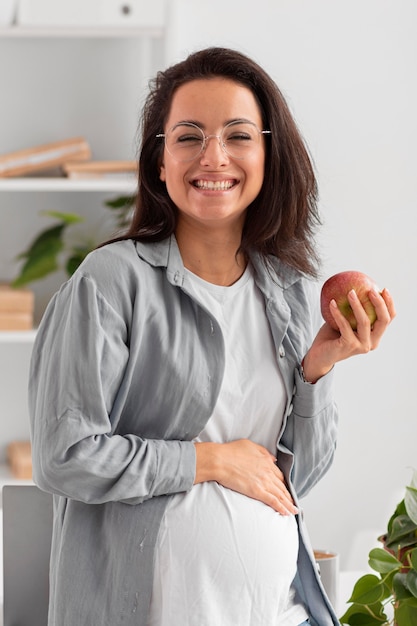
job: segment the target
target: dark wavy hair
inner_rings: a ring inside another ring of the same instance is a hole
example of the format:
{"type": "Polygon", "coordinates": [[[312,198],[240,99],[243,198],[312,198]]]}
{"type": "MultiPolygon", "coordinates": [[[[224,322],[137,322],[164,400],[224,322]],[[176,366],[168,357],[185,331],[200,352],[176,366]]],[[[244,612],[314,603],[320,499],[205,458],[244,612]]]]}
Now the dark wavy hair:
{"type": "Polygon", "coordinates": [[[320,223],[317,206],[317,184],[312,163],[305,145],[283,95],[273,80],[257,63],[238,51],[219,47],[212,47],[195,52],[182,61],[157,74],[149,86],[150,90],[144,105],[141,126],[141,146],[139,158],[139,183],[135,209],[130,227],[120,239],[132,239],[149,242],[162,240],[175,233],[178,209],[168,195],[165,183],[158,178],[164,143],[156,138],[157,134],[163,132],[174,94],[179,87],[191,81],[216,77],[226,78],[239,83],[251,90],[259,104],[264,128],[272,132],[265,140],[266,151],[264,181],[259,194],[247,209],[240,250],[246,253],[255,248],[265,259],[270,255],[274,255],[292,267],[312,276],[317,276],[318,256],[315,249],[314,238],[315,229],[320,223]]]}

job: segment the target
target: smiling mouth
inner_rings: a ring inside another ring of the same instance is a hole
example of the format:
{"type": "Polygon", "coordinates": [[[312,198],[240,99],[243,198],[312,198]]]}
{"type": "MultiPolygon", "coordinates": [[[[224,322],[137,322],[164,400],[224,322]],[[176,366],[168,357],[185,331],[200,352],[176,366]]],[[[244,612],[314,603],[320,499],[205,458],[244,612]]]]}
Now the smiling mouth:
{"type": "Polygon", "coordinates": [[[203,180],[194,180],[192,183],[194,187],[205,190],[220,191],[224,191],[230,189],[236,185],[238,181],[234,180],[213,181],[203,180]]]}

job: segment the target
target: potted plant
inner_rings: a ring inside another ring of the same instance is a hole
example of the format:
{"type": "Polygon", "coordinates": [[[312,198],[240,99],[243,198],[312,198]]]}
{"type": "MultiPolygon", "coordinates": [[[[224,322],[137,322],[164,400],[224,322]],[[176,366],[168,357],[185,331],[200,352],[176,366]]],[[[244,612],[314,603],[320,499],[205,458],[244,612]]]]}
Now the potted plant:
{"type": "MultiPolygon", "coordinates": [[[[11,282],[11,286],[17,288],[41,279],[60,269],[64,269],[69,277],[71,276],[86,256],[99,243],[86,238],[74,243],[68,243],[66,235],[68,228],[83,221],[82,217],[74,213],[66,213],[55,211],[49,211],[42,214],[58,219],[55,224],[39,233],[32,242],[27,250],[20,254],[17,258],[24,259],[19,275],[11,282]]],[[[115,199],[106,202],[105,206],[112,210],[116,218],[117,228],[122,229],[127,226],[136,196],[121,196],[115,199]]]]}
{"type": "Polygon", "coordinates": [[[389,521],[386,533],[378,538],[384,547],[372,549],[369,554],[369,565],[378,575],[366,574],[358,580],[348,601],[351,605],[340,619],[341,623],[359,626],[417,626],[417,471],[414,469],[411,485],[407,486],[404,499],[399,503],[389,521]]]}

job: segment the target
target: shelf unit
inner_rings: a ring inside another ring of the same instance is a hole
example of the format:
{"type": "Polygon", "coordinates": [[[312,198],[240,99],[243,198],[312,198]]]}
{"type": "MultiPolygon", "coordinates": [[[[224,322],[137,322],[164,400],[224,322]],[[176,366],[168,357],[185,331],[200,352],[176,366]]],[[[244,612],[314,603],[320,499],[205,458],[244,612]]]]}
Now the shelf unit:
{"type": "Polygon", "coordinates": [[[127,26],[119,27],[102,26],[98,27],[26,27],[13,25],[8,27],[0,27],[0,37],[3,38],[89,38],[145,38],[161,39],[164,35],[164,28],[127,26]]]}
{"type": "Polygon", "coordinates": [[[110,192],[131,194],[135,193],[137,186],[137,181],[135,177],[126,176],[122,178],[73,179],[63,178],[24,177],[20,178],[0,178],[0,192],[101,192],[110,192]]]}
{"type": "Polygon", "coordinates": [[[36,328],[31,330],[23,331],[0,331],[0,344],[31,344],[34,342],[36,335],[36,328]]]}
{"type": "MultiPolygon", "coordinates": [[[[127,26],[119,27],[100,26],[96,28],[26,27],[14,25],[0,28],[0,66],[5,97],[0,100],[0,137],[0,154],[40,144],[67,136],[85,136],[91,145],[96,160],[127,159],[134,142],[140,100],[149,80],[165,60],[165,28],[127,26]]],[[[91,219],[93,227],[100,228],[104,219],[101,214],[103,200],[112,194],[135,195],[137,188],[137,178],[131,175],[85,179],[76,179],[37,175],[12,178],[0,178],[0,232],[2,236],[0,250],[4,265],[0,270],[0,281],[11,280],[14,270],[10,265],[16,253],[24,248],[39,228],[39,214],[48,210],[74,211],[91,219]]],[[[0,416],[0,485],[29,482],[15,479],[6,464],[5,449],[8,441],[29,439],[29,420],[27,410],[27,393],[30,357],[36,334],[36,329],[25,331],[0,331],[0,394],[2,401],[0,416]]],[[[42,308],[55,290],[55,285],[46,283],[45,287],[34,282],[35,298],[42,308]]]]}

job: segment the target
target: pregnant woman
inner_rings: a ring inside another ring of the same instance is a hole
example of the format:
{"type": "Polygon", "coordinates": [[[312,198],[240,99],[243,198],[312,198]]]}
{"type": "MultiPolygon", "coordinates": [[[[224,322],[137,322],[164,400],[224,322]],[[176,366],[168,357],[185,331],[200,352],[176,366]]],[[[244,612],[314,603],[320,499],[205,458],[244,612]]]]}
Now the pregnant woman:
{"type": "Polygon", "coordinates": [[[372,328],[355,292],[348,294],[358,325],[355,333],[337,308],[332,308],[338,331],[320,323],[316,277],[318,261],[312,236],[319,223],[315,177],[308,153],[282,95],[273,80],[252,60],[233,50],[210,47],[157,74],[143,110],[137,205],[129,231],[93,251],[52,299],[41,322],[32,358],[29,393],[35,482],[54,495],[54,528],[51,557],[49,626],[300,626],[331,626],[339,623],[321,584],[298,503],[331,466],[336,442],[337,413],[333,396],[334,365],[341,360],[375,349],[395,313],[389,292],[369,292],[378,316],[372,328]]]}

